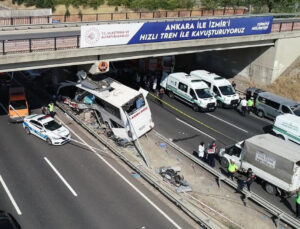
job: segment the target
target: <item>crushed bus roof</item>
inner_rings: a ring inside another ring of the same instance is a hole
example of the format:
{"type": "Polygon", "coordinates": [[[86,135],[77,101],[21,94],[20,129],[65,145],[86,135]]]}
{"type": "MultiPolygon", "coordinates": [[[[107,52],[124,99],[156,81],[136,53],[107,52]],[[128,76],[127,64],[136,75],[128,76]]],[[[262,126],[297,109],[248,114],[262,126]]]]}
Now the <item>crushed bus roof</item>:
{"type": "Polygon", "coordinates": [[[104,100],[117,107],[120,107],[125,104],[132,99],[141,94],[140,92],[130,88],[116,81],[109,77],[107,77],[106,79],[105,77],[105,82],[109,82],[110,83],[103,84],[103,80],[96,83],[93,81],[88,81],[88,84],[92,84],[95,86],[94,88],[90,87],[86,87],[84,81],[83,81],[75,86],[82,89],[104,100]]]}

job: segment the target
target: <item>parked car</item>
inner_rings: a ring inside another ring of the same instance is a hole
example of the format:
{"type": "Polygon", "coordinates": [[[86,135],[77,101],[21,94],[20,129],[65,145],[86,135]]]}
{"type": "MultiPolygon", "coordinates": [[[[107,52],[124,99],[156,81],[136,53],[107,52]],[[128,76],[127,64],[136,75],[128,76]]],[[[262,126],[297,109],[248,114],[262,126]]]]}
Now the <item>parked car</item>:
{"type": "Polygon", "coordinates": [[[16,87],[12,87],[12,85],[9,89],[9,104],[8,109],[9,121],[12,122],[22,122],[24,117],[29,115],[29,109],[28,102],[26,96],[24,87],[19,87],[21,86],[16,87]]]}
{"type": "Polygon", "coordinates": [[[161,80],[160,86],[164,88],[167,92],[171,98],[175,97],[193,107],[194,111],[200,111],[198,110],[207,111],[214,111],[216,108],[216,100],[210,91],[208,85],[196,76],[192,76],[183,72],[176,73],[172,73],[168,75],[161,80]]]}
{"type": "Polygon", "coordinates": [[[33,114],[28,116],[24,117],[23,128],[24,128],[26,133],[28,134],[32,134],[42,139],[51,145],[62,145],[70,141],[71,137],[69,130],[57,122],[50,116],[48,115],[33,114]]]}
{"type": "Polygon", "coordinates": [[[273,94],[269,92],[262,92],[258,94],[258,95],[255,102],[255,106],[256,112],[259,117],[266,117],[274,120],[278,115],[287,113],[294,114],[298,116],[300,116],[300,105],[296,102],[286,98],[273,94]]]}
{"type": "Polygon", "coordinates": [[[251,87],[247,89],[246,92],[246,99],[249,100],[252,96],[254,100],[255,101],[259,93],[264,92],[265,92],[265,90],[253,87],[251,87]]]}
{"type": "Polygon", "coordinates": [[[238,106],[239,100],[239,96],[228,80],[214,73],[209,72],[205,70],[195,70],[190,72],[191,77],[192,76],[197,77],[207,84],[210,89],[212,94],[216,97],[218,107],[228,107],[233,108],[238,106]]]}

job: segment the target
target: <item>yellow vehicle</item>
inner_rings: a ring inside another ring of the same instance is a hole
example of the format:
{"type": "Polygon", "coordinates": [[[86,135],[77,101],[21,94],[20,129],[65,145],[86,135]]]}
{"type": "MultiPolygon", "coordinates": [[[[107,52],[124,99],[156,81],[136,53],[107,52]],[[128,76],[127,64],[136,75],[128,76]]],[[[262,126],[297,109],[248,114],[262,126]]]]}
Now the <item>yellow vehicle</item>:
{"type": "Polygon", "coordinates": [[[8,109],[9,119],[11,122],[22,122],[24,117],[28,115],[29,115],[29,111],[28,104],[26,97],[24,88],[22,87],[10,87],[9,94],[9,105],[8,109]]]}

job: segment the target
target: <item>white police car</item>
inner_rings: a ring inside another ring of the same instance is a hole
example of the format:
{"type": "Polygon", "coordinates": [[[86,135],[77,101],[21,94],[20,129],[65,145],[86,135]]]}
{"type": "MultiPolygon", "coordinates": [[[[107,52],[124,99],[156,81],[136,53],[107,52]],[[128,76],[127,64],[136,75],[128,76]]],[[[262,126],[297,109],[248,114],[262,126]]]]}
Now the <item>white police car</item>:
{"type": "Polygon", "coordinates": [[[53,145],[61,145],[66,143],[70,141],[71,136],[69,130],[58,123],[50,116],[49,115],[35,114],[31,114],[33,115],[26,116],[24,119],[23,126],[27,134],[32,134],[46,141],[47,141],[48,144],[53,145]]]}

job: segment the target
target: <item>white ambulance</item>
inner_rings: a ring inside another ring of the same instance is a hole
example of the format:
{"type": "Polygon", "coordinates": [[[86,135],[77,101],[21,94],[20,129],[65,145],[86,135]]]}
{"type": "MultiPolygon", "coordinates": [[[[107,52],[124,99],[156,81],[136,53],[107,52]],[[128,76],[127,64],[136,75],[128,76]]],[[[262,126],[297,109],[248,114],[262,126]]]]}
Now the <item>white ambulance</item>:
{"type": "Polygon", "coordinates": [[[205,83],[197,77],[192,76],[183,72],[179,72],[177,73],[173,73],[166,76],[162,78],[160,85],[161,87],[165,88],[166,91],[171,98],[175,97],[193,107],[194,111],[200,111],[198,110],[207,111],[211,111],[215,110],[216,106],[216,100],[210,91],[206,83],[205,83]]]}
{"type": "Polygon", "coordinates": [[[226,79],[220,76],[210,72],[203,70],[196,70],[190,72],[190,75],[197,78],[202,80],[207,84],[210,89],[212,93],[216,98],[218,107],[236,107],[239,103],[239,96],[235,91],[230,82],[226,79]]]}

